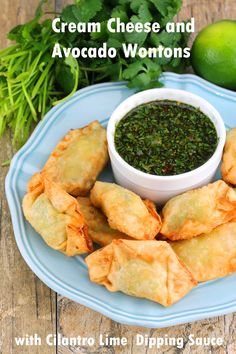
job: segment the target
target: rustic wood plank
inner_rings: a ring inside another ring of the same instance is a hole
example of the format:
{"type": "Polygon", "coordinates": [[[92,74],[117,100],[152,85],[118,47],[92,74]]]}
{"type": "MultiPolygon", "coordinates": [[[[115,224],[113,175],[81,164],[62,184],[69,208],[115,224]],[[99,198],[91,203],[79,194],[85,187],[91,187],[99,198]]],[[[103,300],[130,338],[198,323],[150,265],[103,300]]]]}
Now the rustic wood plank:
{"type": "MultiPolygon", "coordinates": [[[[55,315],[56,313],[56,295],[38,279],[25,263],[17,248],[12,229],[10,216],[6,199],[4,195],[4,182],[7,169],[0,167],[0,200],[1,204],[0,215],[0,272],[1,276],[0,295],[0,353],[7,354],[11,354],[26,353],[24,354],[41,353],[50,354],[55,353],[55,348],[49,347],[45,344],[45,338],[48,333],[54,333],[56,329],[55,315]],[[14,338],[23,336],[27,334],[31,335],[36,333],[41,337],[43,342],[40,347],[17,347],[14,338]]],[[[11,157],[13,152],[11,146],[9,133],[0,142],[1,150],[1,162],[11,157]]]]}
{"type": "MultiPolygon", "coordinates": [[[[232,314],[178,326],[162,329],[148,329],[121,325],[81,305],[80,305],[60,296],[58,298],[58,312],[57,316],[58,320],[58,330],[64,337],[77,337],[75,336],[87,337],[94,336],[96,343],[93,347],[87,346],[75,347],[58,345],[58,354],[69,354],[73,353],[84,354],[94,353],[99,354],[124,354],[144,354],[164,353],[173,354],[177,353],[190,354],[206,354],[210,353],[219,354],[236,354],[236,314],[232,314]],[[184,338],[184,348],[180,350],[172,346],[165,346],[158,350],[155,348],[149,349],[143,346],[137,347],[135,341],[135,335],[138,333],[155,337],[180,337],[184,338]],[[203,347],[190,346],[188,336],[193,333],[195,337],[222,337],[225,343],[219,348],[209,346],[203,347]],[[98,341],[99,334],[107,334],[112,337],[120,337],[124,336],[128,338],[128,343],[127,347],[100,347],[98,341]]],[[[222,18],[228,18],[235,19],[236,15],[236,4],[235,0],[228,0],[224,1],[220,0],[211,1],[207,0],[184,0],[182,9],[177,18],[180,21],[185,20],[193,16],[195,17],[196,29],[196,33],[207,24],[218,20],[222,18]]],[[[57,0],[57,11],[61,6],[71,2],[66,0],[57,0]]],[[[189,40],[192,43],[194,36],[189,40]]]]}
{"type": "MultiPolygon", "coordinates": [[[[48,333],[54,333],[56,330],[56,323],[55,319],[56,309],[56,295],[35,276],[26,264],[20,254],[17,248],[14,237],[7,202],[5,197],[4,184],[5,176],[7,172],[7,168],[0,167],[0,237],[0,272],[1,276],[0,297],[0,353],[6,354],[31,353],[41,353],[50,354],[55,353],[56,349],[45,344],[45,338],[48,333]],[[42,345],[39,347],[17,347],[14,338],[37,333],[42,339],[42,345]]],[[[31,19],[38,4],[38,0],[23,1],[21,0],[10,0],[4,2],[3,10],[0,15],[2,25],[0,35],[0,47],[3,48],[9,43],[6,39],[6,33],[14,26],[31,19]]],[[[0,142],[0,163],[12,157],[13,153],[9,132],[0,142]]],[[[49,8],[52,8],[53,1],[49,8]]]]}
{"type": "Polygon", "coordinates": [[[149,349],[144,346],[136,346],[136,341],[135,337],[137,333],[151,337],[159,337],[163,338],[168,337],[183,338],[184,342],[184,348],[180,351],[175,347],[170,345],[164,346],[158,352],[172,354],[178,353],[189,354],[206,354],[210,353],[219,354],[236,354],[236,344],[235,340],[236,336],[236,314],[232,314],[187,324],[161,329],[149,329],[127,326],[119,324],[89,309],[75,303],[63,297],[59,297],[58,306],[58,329],[62,336],[69,337],[76,337],[79,335],[82,337],[94,337],[96,341],[95,345],[91,347],[87,345],[74,347],[58,345],[58,354],[81,353],[85,354],[94,353],[99,354],[105,353],[114,354],[151,354],[158,353],[156,348],[149,349]],[[192,334],[196,337],[222,337],[225,343],[219,347],[214,347],[208,346],[204,347],[190,346],[188,335],[192,334]],[[128,340],[128,345],[124,347],[99,346],[99,334],[103,335],[107,334],[111,337],[126,337],[128,340]]]}
{"type": "Polygon", "coordinates": [[[183,6],[178,16],[178,20],[182,21],[187,19],[191,17],[195,17],[195,34],[208,24],[218,21],[222,19],[236,19],[236,4],[235,0],[216,0],[212,1],[208,0],[183,0],[183,6]]]}
{"type": "MultiPolygon", "coordinates": [[[[26,22],[33,18],[36,9],[39,3],[39,0],[26,0],[28,1],[20,0],[3,0],[3,4],[1,3],[3,9],[2,10],[0,16],[1,20],[0,43],[0,47],[1,49],[10,44],[11,42],[7,39],[6,34],[15,26],[26,22]]],[[[49,11],[55,11],[55,0],[49,0],[45,8],[49,11]]]]}

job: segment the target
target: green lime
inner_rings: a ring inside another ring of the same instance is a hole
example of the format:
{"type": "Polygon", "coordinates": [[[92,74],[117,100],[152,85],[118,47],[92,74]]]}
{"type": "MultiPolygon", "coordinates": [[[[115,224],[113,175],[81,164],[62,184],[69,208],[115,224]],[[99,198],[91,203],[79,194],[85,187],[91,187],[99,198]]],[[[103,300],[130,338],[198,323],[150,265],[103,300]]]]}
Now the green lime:
{"type": "Polygon", "coordinates": [[[222,20],[206,27],[198,34],[193,44],[191,52],[191,60],[194,70],[198,75],[211,82],[228,89],[236,90],[236,21],[230,20],[222,20]]]}

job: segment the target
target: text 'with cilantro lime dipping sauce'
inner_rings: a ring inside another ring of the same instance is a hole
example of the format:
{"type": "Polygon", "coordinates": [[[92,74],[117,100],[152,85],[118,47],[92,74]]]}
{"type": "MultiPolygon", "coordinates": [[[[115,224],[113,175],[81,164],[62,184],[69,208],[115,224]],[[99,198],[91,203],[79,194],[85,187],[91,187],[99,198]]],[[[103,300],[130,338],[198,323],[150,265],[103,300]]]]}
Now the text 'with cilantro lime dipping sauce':
{"type": "Polygon", "coordinates": [[[118,123],[115,130],[115,148],[120,155],[128,164],[137,169],[152,175],[165,176],[177,175],[191,171],[199,167],[209,160],[214,153],[218,143],[218,136],[213,122],[202,112],[199,109],[187,104],[175,101],[165,100],[160,101],[155,101],[143,104],[133,109],[123,118],[118,123]]]}

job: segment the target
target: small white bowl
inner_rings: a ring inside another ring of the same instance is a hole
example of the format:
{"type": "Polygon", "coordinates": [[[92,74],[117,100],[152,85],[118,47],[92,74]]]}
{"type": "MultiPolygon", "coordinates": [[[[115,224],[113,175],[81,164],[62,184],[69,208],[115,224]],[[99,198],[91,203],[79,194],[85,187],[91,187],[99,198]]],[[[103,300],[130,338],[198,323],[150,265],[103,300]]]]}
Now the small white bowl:
{"type": "Polygon", "coordinates": [[[174,89],[161,88],[148,90],[132,95],[118,106],[112,114],[108,123],[107,131],[108,147],[112,167],[115,179],[120,185],[135,192],[143,198],[147,198],[161,205],[171,198],[188,190],[200,187],[207,184],[212,181],[220,163],[225,142],[226,136],[226,132],[223,120],[218,112],[212,105],[202,98],[196,95],[186,91],[174,89]],[[189,172],[172,176],[160,176],[148,174],[138,170],[127,163],[119,154],[115,149],[114,138],[115,129],[118,122],[132,109],[144,103],[164,99],[173,100],[189,104],[198,108],[209,117],[214,124],[219,139],[217,147],[214,153],[208,161],[198,168],[189,172]]]}

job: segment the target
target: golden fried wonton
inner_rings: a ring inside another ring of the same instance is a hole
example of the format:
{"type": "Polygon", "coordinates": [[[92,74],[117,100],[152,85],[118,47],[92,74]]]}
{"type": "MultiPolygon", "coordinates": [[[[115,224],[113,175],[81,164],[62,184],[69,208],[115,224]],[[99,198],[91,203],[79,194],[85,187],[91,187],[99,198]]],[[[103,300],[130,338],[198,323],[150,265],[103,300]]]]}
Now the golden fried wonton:
{"type": "Polygon", "coordinates": [[[143,201],[138,195],[114,183],[96,182],[92,190],[91,189],[90,199],[94,206],[101,208],[108,219],[108,222],[111,228],[116,229],[135,239],[154,239],[161,227],[161,221],[160,217],[157,213],[154,204],[148,200],[143,201]]]}
{"type": "Polygon", "coordinates": [[[88,235],[88,229],[83,216],[80,211],[78,201],[71,196],[55,183],[45,178],[38,172],[30,181],[28,187],[28,193],[24,196],[23,203],[23,211],[26,218],[33,227],[42,237],[47,244],[54,249],[62,252],[69,256],[73,256],[92,251],[92,241],[88,235]]]}
{"type": "Polygon", "coordinates": [[[195,236],[212,231],[216,227],[229,221],[236,217],[236,190],[229,187],[224,181],[220,180],[204,187],[186,192],[169,200],[163,209],[162,214],[162,220],[163,224],[160,233],[168,239],[173,240],[189,239],[195,236]]]}
{"type": "Polygon", "coordinates": [[[92,187],[98,175],[102,171],[108,160],[108,156],[106,134],[106,130],[100,125],[98,121],[94,121],[85,127],[80,129],[71,130],[66,135],[58,144],[53,151],[45,165],[42,171],[45,177],[57,183],[65,190],[74,196],[84,196],[92,187]]]}
{"type": "Polygon", "coordinates": [[[221,169],[223,180],[231,184],[236,185],[236,128],[233,128],[227,132],[226,143],[224,149],[223,158],[222,162],[221,169]]]}
{"type": "Polygon", "coordinates": [[[190,240],[176,241],[170,243],[173,249],[179,257],[185,264],[199,282],[205,281],[225,276],[235,271],[236,271],[236,218],[234,220],[217,227],[211,232],[207,234],[203,234],[190,240]]]}
{"type": "Polygon", "coordinates": [[[84,216],[87,225],[89,229],[88,230],[89,234],[93,241],[102,246],[105,246],[112,242],[113,239],[128,239],[130,237],[117,230],[111,229],[109,225],[105,216],[100,210],[93,206],[89,198],[83,197],[78,197],[77,199],[79,203],[80,209],[84,216]]]}
{"type": "Polygon", "coordinates": [[[126,240],[114,240],[111,244],[89,255],[85,260],[88,266],[90,281],[103,285],[110,291],[121,291],[129,295],[149,299],[165,306],[169,306],[179,300],[189,292],[197,283],[189,271],[180,261],[168,243],[164,241],[148,241],[126,240]]]}

